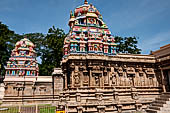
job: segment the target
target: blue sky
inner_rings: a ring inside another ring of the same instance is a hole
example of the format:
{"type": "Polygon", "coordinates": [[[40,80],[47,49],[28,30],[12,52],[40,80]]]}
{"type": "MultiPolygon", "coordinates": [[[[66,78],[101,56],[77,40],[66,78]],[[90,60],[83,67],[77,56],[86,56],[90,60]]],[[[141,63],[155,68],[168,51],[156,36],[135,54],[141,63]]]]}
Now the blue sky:
{"type": "MultiPolygon", "coordinates": [[[[100,12],[102,15],[104,20],[108,26],[113,35],[126,36],[134,36],[139,37],[139,42],[138,47],[142,48],[142,54],[149,54],[151,50],[155,50],[159,49],[159,47],[170,43],[170,0],[88,0],[88,2],[93,4],[100,12]]],[[[85,2],[82,0],[0,0],[0,21],[9,26],[9,28],[19,34],[35,32],[40,32],[45,34],[51,26],[55,26],[63,29],[67,33],[69,29],[68,24],[70,10],[74,10],[78,6],[85,2]]]]}

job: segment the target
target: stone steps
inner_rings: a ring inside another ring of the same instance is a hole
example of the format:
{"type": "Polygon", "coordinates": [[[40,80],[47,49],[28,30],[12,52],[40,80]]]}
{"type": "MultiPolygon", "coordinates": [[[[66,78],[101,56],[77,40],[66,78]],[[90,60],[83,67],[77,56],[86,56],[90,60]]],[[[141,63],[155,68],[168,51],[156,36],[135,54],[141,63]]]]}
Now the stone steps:
{"type": "Polygon", "coordinates": [[[146,109],[147,113],[170,113],[170,93],[169,92],[167,93],[163,93],[160,97],[155,99],[155,101],[150,105],[152,106],[149,106],[147,110],[146,109]]]}

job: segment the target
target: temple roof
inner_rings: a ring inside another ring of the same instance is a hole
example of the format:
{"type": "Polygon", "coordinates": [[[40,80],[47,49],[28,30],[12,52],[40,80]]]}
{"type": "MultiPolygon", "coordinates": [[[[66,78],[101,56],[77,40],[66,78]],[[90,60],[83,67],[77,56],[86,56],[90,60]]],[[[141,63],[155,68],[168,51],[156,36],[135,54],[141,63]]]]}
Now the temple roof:
{"type": "Polygon", "coordinates": [[[86,15],[87,16],[87,13],[89,16],[94,16],[95,15],[95,17],[97,16],[98,17],[98,16],[101,16],[100,12],[92,4],[88,4],[88,2],[85,0],[84,4],[80,6],[79,6],[75,9],[74,13],[75,17],[80,16],[80,15],[86,15]],[[89,14],[89,13],[91,13],[89,14]],[[91,15],[90,15],[91,14],[91,15]]]}
{"type": "Polygon", "coordinates": [[[20,47],[30,47],[34,48],[36,46],[27,38],[23,38],[25,39],[22,39],[15,44],[15,46],[20,47]]]}

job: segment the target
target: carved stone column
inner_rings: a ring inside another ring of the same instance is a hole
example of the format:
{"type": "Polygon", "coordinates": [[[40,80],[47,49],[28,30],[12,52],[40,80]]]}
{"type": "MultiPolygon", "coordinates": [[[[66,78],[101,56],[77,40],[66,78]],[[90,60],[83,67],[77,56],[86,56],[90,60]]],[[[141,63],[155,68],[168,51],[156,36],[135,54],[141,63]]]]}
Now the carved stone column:
{"type": "Polygon", "coordinates": [[[75,75],[74,71],[72,71],[70,81],[70,87],[73,88],[74,86],[74,73],[75,75]]]}
{"type": "Polygon", "coordinates": [[[90,84],[90,86],[93,86],[93,81],[94,83],[92,75],[92,70],[90,68],[89,72],[90,70],[89,75],[90,73],[90,80],[89,78],[90,84]]]}
{"type": "Polygon", "coordinates": [[[67,78],[67,74],[64,74],[64,86],[66,90],[68,87],[67,78]]]}
{"type": "Polygon", "coordinates": [[[166,91],[164,80],[164,75],[163,70],[164,69],[160,68],[161,72],[162,84],[163,92],[167,92],[166,91]]]}

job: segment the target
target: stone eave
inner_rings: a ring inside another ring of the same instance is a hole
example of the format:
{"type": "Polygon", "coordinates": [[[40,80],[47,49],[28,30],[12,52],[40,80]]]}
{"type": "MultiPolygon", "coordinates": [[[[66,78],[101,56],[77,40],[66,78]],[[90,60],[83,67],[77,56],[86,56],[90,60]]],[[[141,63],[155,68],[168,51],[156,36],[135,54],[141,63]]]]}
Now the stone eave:
{"type": "Polygon", "coordinates": [[[24,76],[26,77],[22,76],[5,76],[4,82],[47,82],[45,83],[50,82],[52,82],[52,76],[24,76]]]}
{"type": "Polygon", "coordinates": [[[84,59],[93,60],[102,60],[109,61],[124,62],[132,62],[147,63],[156,63],[156,61],[155,57],[148,55],[144,55],[128,54],[120,54],[109,56],[104,55],[90,54],[71,54],[65,58],[63,58],[62,63],[66,63],[69,60],[86,60],[84,59]]]}

